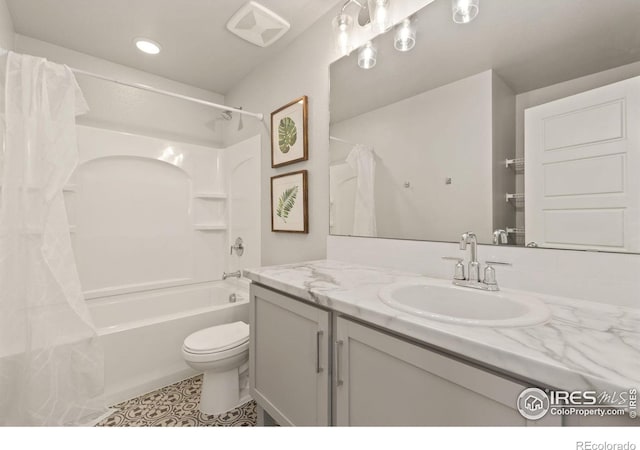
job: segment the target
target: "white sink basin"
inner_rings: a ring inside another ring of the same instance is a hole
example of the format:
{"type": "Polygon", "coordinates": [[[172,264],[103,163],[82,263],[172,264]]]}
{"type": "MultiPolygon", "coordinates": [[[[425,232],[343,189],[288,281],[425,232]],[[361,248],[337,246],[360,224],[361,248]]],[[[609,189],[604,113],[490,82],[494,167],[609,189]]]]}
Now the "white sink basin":
{"type": "Polygon", "coordinates": [[[417,282],[391,285],[381,289],[379,293],[380,299],[389,306],[395,309],[428,319],[465,325],[497,327],[509,327],[530,326],[545,323],[550,317],[550,310],[544,303],[535,297],[515,291],[505,290],[494,292],[490,292],[455,286],[450,281],[436,280],[422,280],[417,282]]]}

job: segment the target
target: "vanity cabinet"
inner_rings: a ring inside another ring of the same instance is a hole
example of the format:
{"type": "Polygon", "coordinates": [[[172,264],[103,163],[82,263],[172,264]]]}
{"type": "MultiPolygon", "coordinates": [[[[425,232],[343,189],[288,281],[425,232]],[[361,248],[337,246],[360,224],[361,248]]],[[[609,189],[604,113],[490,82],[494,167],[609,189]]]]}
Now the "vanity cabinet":
{"type": "Polygon", "coordinates": [[[335,378],[335,425],[342,426],[515,426],[536,425],[541,426],[560,425],[560,418],[548,416],[536,422],[524,419],[516,409],[516,398],[527,386],[363,325],[340,317],[336,319],[335,378]]]}
{"type": "Polygon", "coordinates": [[[527,385],[383,331],[253,283],[251,287],[250,321],[251,325],[250,358],[250,382],[251,394],[261,408],[280,425],[323,426],[446,426],[485,425],[544,426],[561,425],[561,417],[549,415],[538,421],[526,421],[516,409],[516,398],[527,385]]]}
{"type": "Polygon", "coordinates": [[[280,425],[312,426],[330,426],[330,359],[329,354],[330,332],[330,312],[261,287],[252,283],[250,298],[250,391],[252,396],[263,409],[280,425]]]}

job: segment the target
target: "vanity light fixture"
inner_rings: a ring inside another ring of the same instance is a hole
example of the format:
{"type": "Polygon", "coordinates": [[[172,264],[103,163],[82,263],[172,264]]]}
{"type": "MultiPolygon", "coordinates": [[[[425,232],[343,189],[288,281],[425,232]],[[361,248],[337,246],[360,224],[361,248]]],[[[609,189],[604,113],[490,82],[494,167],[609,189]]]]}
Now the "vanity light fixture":
{"type": "Polygon", "coordinates": [[[394,39],[394,48],[399,51],[405,52],[411,50],[415,46],[416,38],[416,33],[415,28],[412,23],[411,18],[406,18],[399,24],[396,27],[394,39]]]}
{"type": "Polygon", "coordinates": [[[346,0],[337,16],[333,19],[332,24],[335,39],[336,49],[340,57],[347,55],[353,50],[352,34],[354,18],[345,12],[348,6],[353,3],[359,7],[360,12],[357,16],[361,27],[367,24],[371,21],[361,13],[367,13],[367,5],[366,0],[346,0]],[[366,21],[360,22],[361,17],[366,21]]]}
{"type": "Polygon", "coordinates": [[[377,60],[377,50],[370,40],[365,45],[361,47],[358,53],[358,66],[363,69],[369,69],[373,68],[376,64],[377,60]]]}
{"type": "MultiPolygon", "coordinates": [[[[346,0],[336,17],[332,21],[336,50],[339,56],[349,55],[353,49],[353,28],[356,21],[362,27],[370,25],[373,32],[377,34],[389,30],[392,26],[390,10],[391,0],[346,0]],[[359,12],[354,16],[345,11],[352,3],[358,6],[359,12]]],[[[394,47],[399,51],[405,52],[411,50],[416,44],[416,32],[412,17],[410,17],[405,19],[396,26],[394,40],[394,47]]],[[[366,69],[370,69],[374,67],[377,61],[377,50],[370,40],[359,49],[357,58],[359,67],[366,69]]],[[[478,0],[467,0],[468,2],[477,4],[478,0]]]]}
{"type": "Polygon", "coordinates": [[[342,11],[333,19],[332,23],[334,31],[336,43],[336,50],[341,57],[349,54],[353,48],[351,40],[351,33],[353,26],[353,18],[342,11]]]}
{"type": "Polygon", "coordinates": [[[341,56],[348,55],[353,49],[352,36],[353,24],[356,19],[351,15],[345,12],[349,5],[354,4],[359,8],[359,12],[355,16],[359,25],[363,27],[370,24],[374,33],[380,33],[388,30],[391,26],[391,16],[389,10],[391,0],[346,0],[337,16],[333,19],[332,23],[337,53],[341,56]]]}
{"type": "Polygon", "coordinates": [[[453,20],[455,23],[464,24],[468,23],[475,19],[479,12],[479,0],[452,0],[452,8],[453,20]]]}
{"type": "Polygon", "coordinates": [[[373,33],[380,33],[388,30],[391,26],[391,17],[389,12],[390,0],[368,0],[369,13],[372,26],[373,33]]]}
{"type": "Polygon", "coordinates": [[[156,42],[152,40],[145,38],[138,38],[134,41],[137,48],[142,52],[147,54],[154,55],[158,54],[161,50],[161,45],[156,42]]]}

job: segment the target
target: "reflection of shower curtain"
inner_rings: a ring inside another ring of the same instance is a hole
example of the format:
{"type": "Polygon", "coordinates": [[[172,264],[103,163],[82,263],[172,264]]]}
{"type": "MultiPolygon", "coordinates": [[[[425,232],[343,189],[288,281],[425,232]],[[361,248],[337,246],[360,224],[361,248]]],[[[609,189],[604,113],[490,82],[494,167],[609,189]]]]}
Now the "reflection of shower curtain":
{"type": "Polygon", "coordinates": [[[72,251],[62,189],[77,164],[77,150],[75,133],[75,115],[86,112],[88,108],[72,73],[67,67],[51,63],[41,58],[4,52],[0,57],[0,82],[4,83],[0,99],[4,104],[4,150],[0,159],[0,425],[87,425],[106,412],[102,398],[104,372],[102,355],[95,330],[83,297],[72,251]]]}
{"type": "Polygon", "coordinates": [[[372,148],[358,144],[352,149],[345,161],[356,171],[357,177],[357,184],[354,213],[353,235],[360,236],[376,236],[375,200],[374,195],[375,169],[375,156],[372,148]]]}

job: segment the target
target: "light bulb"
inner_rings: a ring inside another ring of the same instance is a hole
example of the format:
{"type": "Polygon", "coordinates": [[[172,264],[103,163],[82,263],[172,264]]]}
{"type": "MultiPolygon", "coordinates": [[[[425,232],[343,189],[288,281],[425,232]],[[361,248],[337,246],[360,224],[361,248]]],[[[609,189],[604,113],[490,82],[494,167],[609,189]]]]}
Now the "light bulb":
{"type": "Polygon", "coordinates": [[[380,33],[388,30],[391,26],[391,18],[389,11],[390,0],[368,0],[368,4],[372,29],[376,33],[380,33]]]}
{"type": "Polygon", "coordinates": [[[452,0],[452,6],[453,20],[455,23],[459,23],[463,24],[471,22],[478,15],[479,9],[479,0],[452,0]]]}
{"type": "Polygon", "coordinates": [[[335,35],[336,50],[340,56],[348,55],[353,49],[350,35],[353,24],[352,18],[348,15],[342,13],[335,17],[332,23],[335,35]]]}
{"type": "Polygon", "coordinates": [[[416,32],[409,18],[407,18],[400,23],[396,28],[394,39],[394,45],[395,49],[405,52],[411,50],[415,46],[416,38],[416,32]]]}
{"type": "Polygon", "coordinates": [[[360,68],[365,69],[369,69],[373,68],[376,64],[377,60],[377,50],[370,41],[362,47],[358,53],[358,64],[360,68]]]}

